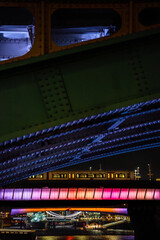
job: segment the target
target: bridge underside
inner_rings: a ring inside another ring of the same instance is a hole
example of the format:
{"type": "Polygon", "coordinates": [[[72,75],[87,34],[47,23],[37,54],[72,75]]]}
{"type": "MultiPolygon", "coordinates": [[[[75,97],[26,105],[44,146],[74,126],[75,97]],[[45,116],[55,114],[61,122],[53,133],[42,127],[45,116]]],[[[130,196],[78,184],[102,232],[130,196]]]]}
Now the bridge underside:
{"type": "Polygon", "coordinates": [[[127,152],[150,148],[159,147],[160,145],[160,99],[155,99],[155,100],[123,108],[97,115],[51,128],[34,134],[30,134],[26,139],[20,138],[14,142],[10,142],[1,146],[1,171],[0,179],[1,185],[10,183],[42,172],[49,171],[83,162],[127,152]]]}
{"type": "Polygon", "coordinates": [[[22,179],[27,178],[32,175],[96,159],[138,150],[150,148],[159,147],[160,143],[160,130],[159,65],[160,55],[157,54],[159,47],[160,33],[158,29],[150,31],[136,34],[83,47],[65,51],[61,53],[52,54],[38,58],[26,60],[22,62],[5,65],[1,69],[1,82],[0,101],[4,103],[0,106],[1,115],[0,122],[1,127],[0,132],[1,139],[0,148],[0,186],[22,179]]]}

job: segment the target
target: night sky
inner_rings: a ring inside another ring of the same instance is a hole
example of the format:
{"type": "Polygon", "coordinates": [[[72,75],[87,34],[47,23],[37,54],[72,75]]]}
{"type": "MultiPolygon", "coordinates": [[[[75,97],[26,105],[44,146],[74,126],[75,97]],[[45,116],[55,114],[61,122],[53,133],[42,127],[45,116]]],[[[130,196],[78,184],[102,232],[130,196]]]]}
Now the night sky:
{"type": "Polygon", "coordinates": [[[101,168],[104,170],[134,170],[138,167],[140,167],[140,173],[142,177],[142,179],[148,179],[147,172],[148,174],[148,168],[147,164],[150,163],[153,175],[153,179],[160,178],[160,162],[159,158],[160,154],[160,148],[152,148],[154,149],[150,149],[133,152],[118,155],[101,159],[98,159],[93,161],[87,162],[69,167],[66,169],[75,170],[89,170],[89,167],[92,167],[92,170],[99,170],[100,166],[100,162],[101,164],[101,168]]]}

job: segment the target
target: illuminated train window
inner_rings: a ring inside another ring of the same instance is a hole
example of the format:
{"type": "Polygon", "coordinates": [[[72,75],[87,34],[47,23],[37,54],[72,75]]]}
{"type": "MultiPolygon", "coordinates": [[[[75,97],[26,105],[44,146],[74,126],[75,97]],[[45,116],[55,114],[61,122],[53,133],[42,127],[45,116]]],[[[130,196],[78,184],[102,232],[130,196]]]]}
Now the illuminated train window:
{"type": "Polygon", "coordinates": [[[160,24],[160,8],[146,8],[142,10],[139,15],[139,21],[142,25],[146,26],[157,25],[155,24],[160,24]]]}
{"type": "Polygon", "coordinates": [[[73,44],[90,40],[109,36],[113,34],[119,30],[121,26],[121,18],[118,13],[111,9],[61,9],[56,11],[52,14],[51,21],[51,27],[52,39],[55,44],[59,46],[63,46],[73,44]]]}
{"type": "Polygon", "coordinates": [[[39,179],[41,179],[45,176],[42,174],[38,174],[40,175],[35,175],[28,177],[32,179],[34,178],[39,179]]]}
{"type": "Polygon", "coordinates": [[[88,178],[94,178],[94,174],[88,174],[88,178]]]}
{"type": "Polygon", "coordinates": [[[29,52],[32,47],[34,40],[34,19],[32,15],[29,11],[24,8],[6,7],[0,7],[0,61],[6,60],[24,55],[28,52],[29,52]]]}

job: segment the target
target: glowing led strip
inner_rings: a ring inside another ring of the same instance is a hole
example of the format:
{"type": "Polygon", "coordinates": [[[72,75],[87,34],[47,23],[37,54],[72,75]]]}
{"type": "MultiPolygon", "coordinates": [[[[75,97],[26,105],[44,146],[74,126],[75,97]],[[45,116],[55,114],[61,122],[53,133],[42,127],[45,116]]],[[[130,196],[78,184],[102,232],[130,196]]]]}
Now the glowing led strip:
{"type": "Polygon", "coordinates": [[[123,214],[128,214],[127,208],[87,208],[89,207],[85,208],[77,207],[79,208],[74,208],[70,207],[72,208],[30,208],[16,209],[12,209],[11,211],[11,215],[21,214],[33,212],[37,212],[52,211],[56,212],[57,211],[67,211],[65,210],[74,211],[81,211],[98,212],[114,213],[123,214]]]}
{"type": "Polygon", "coordinates": [[[7,201],[14,201],[37,200],[160,200],[160,189],[150,189],[142,188],[144,189],[136,188],[130,188],[132,189],[126,188],[41,188],[25,188],[23,189],[1,189],[0,192],[0,200],[7,201]]]}

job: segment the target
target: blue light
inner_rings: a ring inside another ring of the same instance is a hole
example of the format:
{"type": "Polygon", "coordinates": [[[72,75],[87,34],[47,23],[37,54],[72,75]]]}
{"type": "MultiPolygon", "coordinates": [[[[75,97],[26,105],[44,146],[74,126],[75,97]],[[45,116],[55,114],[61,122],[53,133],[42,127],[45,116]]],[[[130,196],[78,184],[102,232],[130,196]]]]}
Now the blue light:
{"type": "Polygon", "coordinates": [[[109,26],[91,26],[87,27],[67,28],[54,28],[53,33],[53,40],[57,45],[62,46],[73,44],[81,42],[95,39],[110,36],[112,31],[112,33],[116,32],[116,27],[111,25],[109,26]]]}
{"type": "Polygon", "coordinates": [[[135,105],[122,108],[100,114],[95,115],[57,126],[42,130],[14,139],[5,141],[1,146],[5,147],[5,149],[0,152],[2,154],[12,153],[12,151],[21,149],[20,156],[8,159],[0,165],[2,175],[7,173],[6,177],[1,175],[1,180],[5,180],[5,182],[10,182],[21,178],[25,178],[32,173],[34,174],[41,173],[40,168],[44,171],[53,170],[82,162],[132,151],[156,147],[160,146],[160,136],[156,136],[160,131],[160,120],[148,121],[147,123],[147,116],[154,114],[153,116],[158,116],[160,109],[157,105],[155,107],[150,104],[159,104],[160,99],[149,101],[135,105]],[[67,135],[69,136],[67,142],[59,142],[43,149],[39,149],[34,144],[56,139],[67,135]],[[56,129],[63,129],[65,130],[66,126],[75,126],[76,128],[71,130],[57,134],[53,134],[56,129]],[[31,150],[26,154],[21,150],[32,146],[36,150],[31,150]],[[142,123],[134,124],[135,119],[139,119],[140,116],[143,120],[142,123]],[[118,134],[113,138],[106,140],[103,138],[111,136],[114,134],[118,134]],[[7,148],[7,144],[15,144],[16,140],[19,144],[14,147],[14,145],[7,148]],[[112,115],[112,119],[107,121],[104,117],[112,115]],[[82,122],[88,125],[81,127],[77,125],[82,122]],[[29,143],[24,144],[23,141],[25,139],[31,140],[29,143]],[[34,136],[38,136],[38,139],[33,141],[31,139],[34,136]],[[90,121],[96,119],[100,122],[93,123],[90,121]],[[143,106],[149,106],[149,110],[143,109],[143,106]],[[126,119],[128,125],[130,121],[132,126],[126,126],[126,119]],[[120,117],[115,117],[113,116],[118,113],[120,117]],[[50,136],[44,135],[50,131],[50,136]],[[11,176],[14,176],[14,179],[10,180],[11,176]],[[76,138],[72,140],[73,134],[76,138]],[[101,155],[102,151],[107,152],[102,154],[101,155]],[[88,134],[80,134],[84,132],[88,134]],[[121,129],[116,129],[118,127],[121,129]],[[126,114],[121,115],[122,113],[126,114]]]}
{"type": "MultiPolygon", "coordinates": [[[[132,109],[132,106],[135,106],[133,105],[131,105],[127,107],[123,107],[119,109],[113,110],[108,111],[110,112],[105,112],[97,115],[93,115],[84,119],[74,120],[76,121],[65,123],[67,124],[63,124],[63,127],[71,126],[79,124],[81,122],[85,123],[86,121],[90,121],[95,119],[106,117],[110,115],[114,115],[116,112],[119,113],[123,114],[127,109],[128,112],[128,109],[132,109]]],[[[155,104],[160,103],[160,98],[158,99],[150,100],[145,102],[139,103],[138,106],[142,108],[144,106],[148,106],[152,104],[155,104]]],[[[160,109],[152,109],[154,110],[150,110],[138,113],[127,116],[125,116],[125,118],[135,116],[142,115],[140,114],[152,113],[154,111],[159,111],[160,109]]],[[[59,125],[52,128],[46,129],[49,131],[53,131],[57,130],[61,128],[61,125],[59,125]]],[[[33,137],[37,133],[30,133],[29,136],[29,138],[33,137]]],[[[17,139],[13,139],[9,140],[9,143],[15,142],[16,140],[17,139]]],[[[0,146],[4,145],[4,141],[2,144],[0,141],[0,146]]],[[[110,120],[112,121],[119,120],[117,119],[113,119],[115,120],[110,120]]],[[[41,135],[43,131],[42,129],[41,133],[41,135]]],[[[36,144],[36,141],[35,142],[36,144]]]]}
{"type": "Polygon", "coordinates": [[[25,25],[4,25],[0,26],[0,32],[2,40],[0,44],[0,61],[2,61],[15,57],[21,56],[29,52],[32,46],[34,37],[34,26],[32,25],[29,26],[25,25]]]}
{"type": "Polygon", "coordinates": [[[7,32],[1,31],[0,32],[1,33],[2,33],[4,38],[13,39],[13,40],[16,39],[25,39],[29,38],[29,34],[26,32],[9,32],[5,31],[7,32]]]}
{"type": "MultiPolygon", "coordinates": [[[[63,161],[63,156],[67,155],[71,155],[70,156],[78,151],[81,151],[77,153],[78,154],[74,156],[74,160],[79,159],[81,155],[83,155],[84,152],[87,152],[85,151],[90,149],[87,149],[93,147],[91,144],[91,146],[80,148],[75,149],[61,153],[53,155],[49,157],[41,159],[37,161],[34,161],[34,164],[43,161],[47,161],[51,159],[55,159],[61,157],[60,161],[63,161]]],[[[146,137],[142,139],[134,141],[128,141],[128,142],[115,145],[104,148],[101,148],[97,150],[93,151],[91,151],[92,154],[98,152],[105,150],[106,150],[119,147],[137,143],[146,141],[150,140],[159,139],[160,137],[160,136],[156,136],[158,137],[150,137],[146,138],[146,137]]],[[[101,144],[104,145],[111,142],[115,142],[120,140],[129,139],[132,137],[138,136],[142,136],[148,134],[156,132],[159,132],[160,130],[155,130],[157,131],[145,132],[140,134],[136,134],[129,136],[122,137],[118,139],[114,139],[106,142],[96,144],[96,145],[94,143],[94,147],[101,144]]],[[[33,163],[31,162],[32,163],[28,162],[30,163],[24,164],[23,163],[16,168],[19,168],[24,167],[28,165],[28,166],[33,163]]],[[[27,157],[28,159],[31,155],[33,156],[40,152],[35,152],[37,153],[28,154],[27,157]]],[[[11,168],[6,171],[14,171],[14,168],[11,168]]],[[[21,157],[18,157],[17,160],[21,160],[21,157]]],[[[9,165],[11,162],[11,160],[9,160],[8,163],[9,165]]],[[[5,173],[6,170],[3,170],[2,173],[5,173]]],[[[45,163],[48,165],[49,163],[50,162],[45,163]]],[[[65,158],[66,160],[66,157],[65,158]]]]}
{"type": "Polygon", "coordinates": [[[125,121],[125,117],[124,119],[121,119],[117,121],[110,127],[107,129],[110,130],[116,128],[122,123],[125,121]]]}

